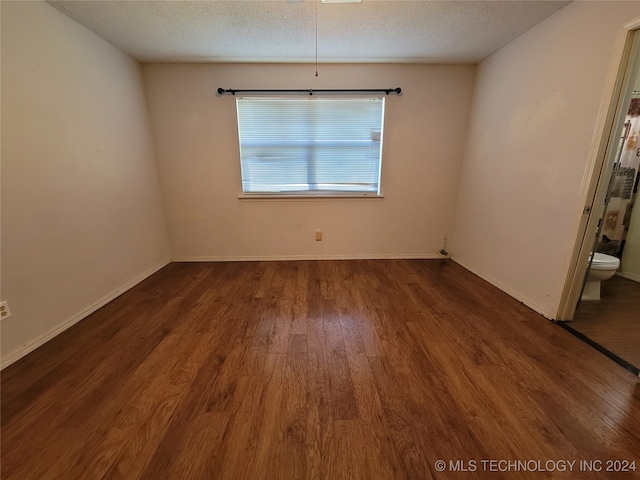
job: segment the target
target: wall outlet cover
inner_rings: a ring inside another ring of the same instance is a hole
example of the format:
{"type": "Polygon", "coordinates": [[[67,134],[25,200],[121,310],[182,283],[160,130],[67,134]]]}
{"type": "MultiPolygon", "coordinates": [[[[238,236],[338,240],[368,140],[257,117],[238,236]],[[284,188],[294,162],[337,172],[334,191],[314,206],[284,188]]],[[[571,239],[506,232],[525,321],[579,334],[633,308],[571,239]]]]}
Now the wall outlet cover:
{"type": "Polygon", "coordinates": [[[8,305],[8,301],[4,301],[0,302],[0,320],[3,320],[10,317],[11,315],[8,305]]]}

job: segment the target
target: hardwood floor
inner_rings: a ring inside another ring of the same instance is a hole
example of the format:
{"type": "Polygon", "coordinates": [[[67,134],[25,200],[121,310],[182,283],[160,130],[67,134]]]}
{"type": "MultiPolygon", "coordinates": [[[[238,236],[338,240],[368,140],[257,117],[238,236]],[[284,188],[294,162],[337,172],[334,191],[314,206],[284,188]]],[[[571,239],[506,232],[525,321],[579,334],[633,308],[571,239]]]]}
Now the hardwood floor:
{"type": "Polygon", "coordinates": [[[601,301],[585,301],[580,303],[573,320],[569,323],[571,327],[580,332],[636,367],[640,369],[640,283],[618,276],[612,278],[602,283],[601,301]]]}
{"type": "Polygon", "coordinates": [[[640,380],[570,334],[449,260],[369,260],[172,264],[2,372],[2,479],[361,479],[640,478],[638,472],[616,474],[584,472],[577,462],[570,472],[525,472],[487,460],[538,461],[549,471],[547,460],[591,461],[626,460],[640,462],[640,380]],[[451,472],[451,463],[460,460],[459,466],[475,471],[451,472]],[[436,469],[439,458],[447,463],[444,473],[436,469]]]}

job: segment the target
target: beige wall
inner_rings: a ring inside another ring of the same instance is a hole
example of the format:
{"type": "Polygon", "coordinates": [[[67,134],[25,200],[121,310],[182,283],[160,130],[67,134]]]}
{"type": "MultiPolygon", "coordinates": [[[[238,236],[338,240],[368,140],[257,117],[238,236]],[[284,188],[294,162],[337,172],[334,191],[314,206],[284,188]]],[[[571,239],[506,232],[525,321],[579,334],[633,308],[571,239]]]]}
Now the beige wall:
{"type": "Polygon", "coordinates": [[[587,162],[607,76],[612,64],[612,55],[619,31],[624,23],[640,14],[640,2],[574,2],[490,56],[479,65],[471,117],[470,131],[462,174],[452,250],[455,260],[489,280],[551,319],[556,316],[576,233],[575,226],[586,200],[581,185],[587,172],[587,162]]]}
{"type": "Polygon", "coordinates": [[[2,203],[2,299],[7,300],[13,316],[1,323],[2,362],[4,366],[36,347],[166,262],[169,254],[153,149],[142,87],[140,68],[136,62],[45,3],[2,1],[2,10],[2,203]]]}
{"type": "Polygon", "coordinates": [[[640,206],[639,199],[636,199],[634,207],[632,211],[630,225],[626,240],[621,263],[621,270],[625,277],[640,281],[640,206]]]}
{"type": "Polygon", "coordinates": [[[157,64],[143,66],[144,76],[167,215],[173,259],[201,259],[409,257],[434,257],[443,246],[442,238],[452,227],[475,68],[471,66],[365,65],[321,65],[319,77],[314,78],[314,65],[184,65],[157,64]],[[387,99],[381,186],[384,199],[287,201],[243,201],[238,199],[241,189],[235,98],[230,96],[216,97],[216,88],[389,88],[400,86],[404,95],[387,99]],[[324,240],[316,243],[314,233],[317,228],[324,231],[324,240]]]}

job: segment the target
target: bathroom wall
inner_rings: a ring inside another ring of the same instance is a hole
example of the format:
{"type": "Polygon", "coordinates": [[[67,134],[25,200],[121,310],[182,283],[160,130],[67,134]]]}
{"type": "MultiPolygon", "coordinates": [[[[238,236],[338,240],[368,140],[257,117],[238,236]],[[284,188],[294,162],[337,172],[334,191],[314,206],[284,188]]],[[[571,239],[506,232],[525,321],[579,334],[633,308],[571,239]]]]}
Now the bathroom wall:
{"type": "Polygon", "coordinates": [[[3,367],[29,352],[165,264],[170,257],[148,117],[144,99],[140,66],[129,57],[44,2],[17,2],[1,1],[2,128],[1,136],[2,160],[2,228],[1,251],[2,299],[8,301],[13,316],[1,322],[1,360],[3,367]]]}
{"type": "Polygon", "coordinates": [[[587,164],[595,135],[595,128],[601,105],[609,100],[604,93],[607,78],[612,66],[614,49],[624,23],[640,16],[640,2],[573,2],[487,58],[479,65],[472,109],[470,129],[461,180],[456,223],[451,250],[454,259],[549,318],[555,318],[557,314],[587,192],[583,186],[593,173],[587,164]]]}
{"type": "Polygon", "coordinates": [[[443,236],[452,230],[461,164],[464,151],[475,67],[468,65],[321,65],[317,79],[312,64],[146,64],[143,70],[167,215],[173,260],[222,260],[226,259],[435,257],[444,245],[443,236]],[[241,183],[235,97],[215,95],[218,87],[241,89],[252,88],[276,89],[289,88],[403,88],[402,96],[389,96],[386,101],[381,184],[383,199],[239,200],[241,183]],[[323,241],[315,242],[315,230],[324,230],[323,241]]]}
{"type": "Polygon", "coordinates": [[[628,129],[626,137],[621,146],[618,163],[611,185],[610,199],[603,218],[601,234],[596,249],[596,251],[621,258],[626,247],[625,243],[633,209],[637,190],[638,170],[640,166],[640,157],[638,153],[640,148],[640,98],[633,98],[631,102],[628,112],[625,118],[625,124],[628,129]]]}
{"type": "Polygon", "coordinates": [[[621,263],[621,275],[627,278],[640,282],[640,207],[636,196],[636,208],[633,209],[631,219],[621,263]]]}
{"type": "MultiPolygon", "coordinates": [[[[630,222],[622,257],[620,273],[627,278],[635,280],[640,282],[640,204],[638,194],[638,179],[636,179],[634,208],[632,209],[630,222]]],[[[638,74],[635,82],[634,91],[640,91],[640,74],[638,74]]],[[[640,131],[640,116],[638,117],[638,128],[640,131]]],[[[640,148],[640,144],[636,146],[640,148]]]]}

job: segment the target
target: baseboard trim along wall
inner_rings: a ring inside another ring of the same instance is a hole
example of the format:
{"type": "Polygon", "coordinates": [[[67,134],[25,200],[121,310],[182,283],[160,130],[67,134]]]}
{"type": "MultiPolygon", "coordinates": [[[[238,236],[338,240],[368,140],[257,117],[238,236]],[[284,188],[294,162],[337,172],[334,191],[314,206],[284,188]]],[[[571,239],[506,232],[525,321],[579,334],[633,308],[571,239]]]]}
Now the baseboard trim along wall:
{"type": "Polygon", "coordinates": [[[16,350],[1,359],[0,369],[4,369],[55,337],[72,326],[85,318],[147,278],[155,273],[170,263],[171,259],[166,259],[151,269],[140,275],[117,290],[91,305],[46,333],[40,336],[16,350]]]}
{"type": "Polygon", "coordinates": [[[617,272],[616,275],[620,276],[627,279],[637,282],[640,282],[640,276],[623,272],[617,272]]]}
{"type": "Polygon", "coordinates": [[[324,256],[312,255],[295,255],[253,256],[242,256],[238,257],[224,256],[215,256],[193,257],[188,256],[182,257],[172,257],[171,262],[219,262],[242,261],[285,261],[308,260],[374,260],[397,259],[444,259],[449,257],[439,254],[366,254],[364,255],[328,255],[324,256]]]}
{"type": "Polygon", "coordinates": [[[491,284],[525,305],[546,318],[550,320],[555,320],[555,315],[547,311],[511,289],[505,286],[501,283],[492,278],[481,273],[471,266],[467,264],[462,260],[457,257],[452,256],[451,259],[467,270],[468,270],[491,284]]]}

